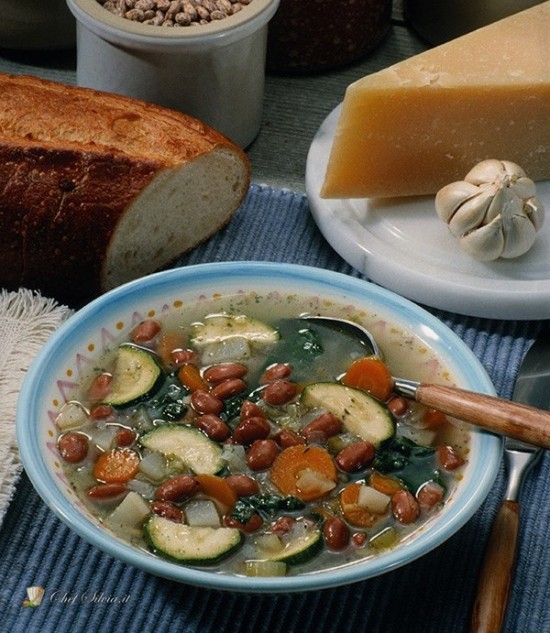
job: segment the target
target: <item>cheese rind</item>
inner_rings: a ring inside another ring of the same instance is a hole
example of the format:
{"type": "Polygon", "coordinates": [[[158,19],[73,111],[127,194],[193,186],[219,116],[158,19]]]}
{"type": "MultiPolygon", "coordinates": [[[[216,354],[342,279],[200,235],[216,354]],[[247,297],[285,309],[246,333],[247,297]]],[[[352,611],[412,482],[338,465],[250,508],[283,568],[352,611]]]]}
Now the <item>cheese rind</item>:
{"type": "Polygon", "coordinates": [[[443,185],[462,178],[477,163],[488,157],[515,161],[536,181],[550,178],[550,0],[534,7],[403,61],[351,84],[347,89],[330,156],[321,196],[328,198],[352,198],[402,196],[434,193],[443,185]]]}

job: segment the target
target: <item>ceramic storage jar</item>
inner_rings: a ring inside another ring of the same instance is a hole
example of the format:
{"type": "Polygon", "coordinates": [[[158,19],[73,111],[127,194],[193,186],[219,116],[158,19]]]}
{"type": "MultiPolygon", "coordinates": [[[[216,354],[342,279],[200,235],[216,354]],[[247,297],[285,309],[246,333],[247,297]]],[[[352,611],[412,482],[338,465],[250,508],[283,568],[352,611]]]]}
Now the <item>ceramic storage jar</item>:
{"type": "Polygon", "coordinates": [[[267,66],[269,71],[299,73],[324,71],[346,65],[368,54],[378,45],[389,30],[392,6],[392,0],[311,0],[281,0],[279,8],[269,27],[267,66]]]}
{"type": "Polygon", "coordinates": [[[221,132],[243,147],[249,145],[260,129],[265,73],[265,60],[268,22],[278,8],[279,0],[250,0],[240,3],[240,10],[221,19],[208,18],[205,23],[166,27],[139,21],[133,12],[126,17],[113,13],[96,0],[66,0],[77,21],[77,81],[79,85],[135,97],[178,110],[195,117],[221,132]]]}

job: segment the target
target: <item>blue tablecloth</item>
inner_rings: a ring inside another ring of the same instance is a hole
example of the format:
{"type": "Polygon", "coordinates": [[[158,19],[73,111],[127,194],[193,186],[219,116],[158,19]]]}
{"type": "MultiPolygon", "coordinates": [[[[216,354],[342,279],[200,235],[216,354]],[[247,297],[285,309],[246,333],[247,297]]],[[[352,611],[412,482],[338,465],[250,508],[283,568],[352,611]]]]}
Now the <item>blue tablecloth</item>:
{"type": "MultiPolygon", "coordinates": [[[[288,595],[238,595],[191,587],[154,577],[109,557],[76,536],[46,508],[23,474],[0,531],[0,630],[4,633],[78,633],[147,632],[210,633],[248,631],[259,633],[329,632],[348,633],[460,633],[468,630],[478,573],[486,541],[502,496],[505,475],[502,470],[489,497],[470,522],[451,539],[421,559],[391,573],[347,587],[288,595]],[[23,606],[28,586],[41,586],[46,590],[41,604],[33,608],[23,606]]],[[[305,196],[254,184],[237,216],[224,230],[181,260],[179,265],[224,260],[270,260],[317,266],[361,277],[325,243],[310,215],[305,196]]],[[[506,633],[550,633],[550,461],[545,454],[523,490],[519,557],[505,628],[506,633]]],[[[467,343],[486,368],[499,395],[510,397],[520,360],[542,326],[540,322],[516,322],[480,319],[431,310],[467,343]]]]}

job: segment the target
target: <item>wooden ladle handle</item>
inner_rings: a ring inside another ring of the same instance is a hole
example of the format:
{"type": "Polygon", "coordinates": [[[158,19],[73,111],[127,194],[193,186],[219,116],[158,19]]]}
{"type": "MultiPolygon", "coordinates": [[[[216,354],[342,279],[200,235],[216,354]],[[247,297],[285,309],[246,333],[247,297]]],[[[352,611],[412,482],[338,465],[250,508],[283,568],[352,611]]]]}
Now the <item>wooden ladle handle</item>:
{"type": "Polygon", "coordinates": [[[505,500],[501,505],[493,526],[489,540],[478,583],[477,593],[471,620],[471,633],[500,633],[506,613],[511,582],[515,565],[519,524],[519,506],[516,501],[505,500]]]}
{"type": "Polygon", "coordinates": [[[448,415],[509,437],[523,441],[544,448],[550,448],[550,412],[500,398],[444,386],[421,383],[417,387],[414,396],[417,401],[426,405],[437,409],[448,415]]]}

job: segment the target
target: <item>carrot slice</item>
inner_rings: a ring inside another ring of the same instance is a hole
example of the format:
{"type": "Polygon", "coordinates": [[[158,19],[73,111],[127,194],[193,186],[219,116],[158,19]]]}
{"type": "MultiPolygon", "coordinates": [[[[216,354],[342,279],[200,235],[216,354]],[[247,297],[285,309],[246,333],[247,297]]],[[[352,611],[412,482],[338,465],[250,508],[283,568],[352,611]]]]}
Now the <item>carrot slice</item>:
{"type": "Polygon", "coordinates": [[[352,526],[366,528],[371,527],[380,519],[380,515],[376,514],[372,512],[364,506],[359,505],[359,500],[362,484],[358,483],[352,483],[344,488],[340,493],[339,499],[340,507],[345,518],[352,526]]]}
{"type": "Polygon", "coordinates": [[[315,446],[299,445],[290,446],[277,455],[271,469],[271,480],[279,490],[285,494],[295,496],[304,501],[311,501],[322,497],[335,488],[337,479],[337,470],[332,457],[326,449],[315,446]]]}
{"type": "Polygon", "coordinates": [[[428,408],[425,412],[422,417],[422,427],[429,429],[435,429],[443,425],[448,420],[445,414],[438,410],[433,408],[428,408]]]}
{"type": "Polygon", "coordinates": [[[200,489],[208,496],[219,503],[224,507],[225,511],[229,511],[235,504],[237,500],[237,495],[232,487],[228,484],[224,478],[214,475],[204,474],[194,475],[195,480],[199,483],[200,489]]]}
{"type": "Polygon", "coordinates": [[[342,380],[345,385],[361,389],[367,392],[375,398],[385,403],[390,397],[393,387],[393,381],[387,365],[377,357],[372,356],[358,359],[351,364],[342,380]]]}
{"type": "Polygon", "coordinates": [[[128,481],[136,475],[139,469],[140,459],[139,455],[133,450],[126,448],[116,448],[108,452],[103,453],[99,456],[94,465],[93,472],[94,477],[99,481],[106,483],[123,483],[128,481]]]}
{"type": "Polygon", "coordinates": [[[183,332],[175,331],[169,331],[161,334],[156,349],[157,353],[161,359],[165,367],[173,367],[174,365],[172,354],[175,350],[181,349],[185,347],[187,343],[186,338],[183,332]]]}
{"type": "Polygon", "coordinates": [[[384,475],[377,471],[373,471],[369,480],[370,485],[376,490],[382,493],[390,496],[392,495],[403,487],[400,481],[396,478],[384,475]]]}
{"type": "Polygon", "coordinates": [[[209,387],[202,377],[199,369],[195,364],[187,363],[180,368],[178,372],[178,376],[182,384],[187,387],[191,391],[195,391],[200,389],[209,392],[209,387]]]}

